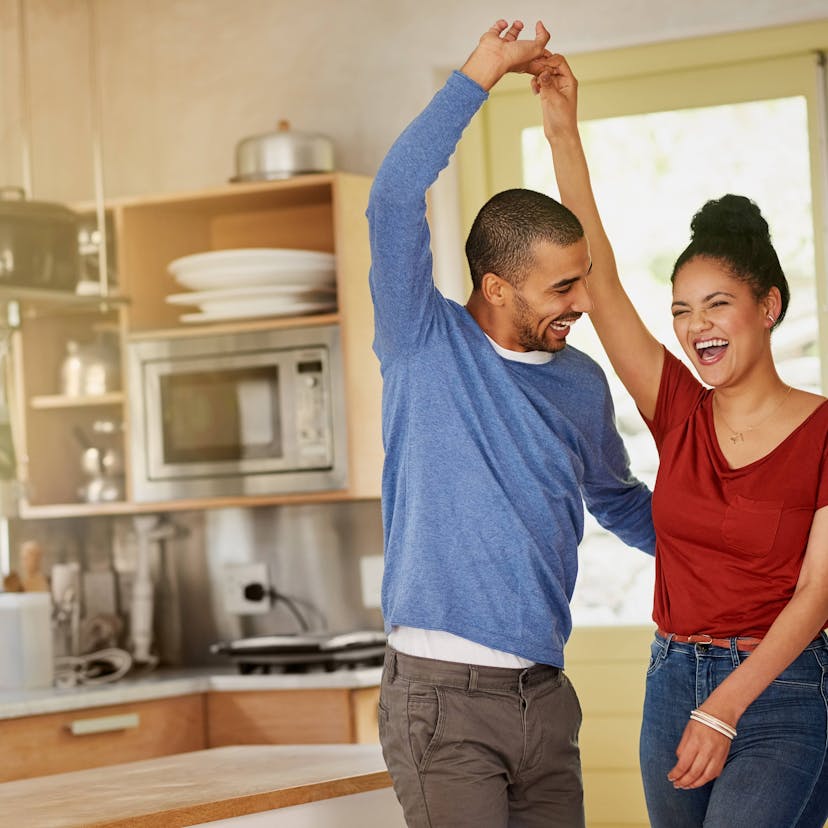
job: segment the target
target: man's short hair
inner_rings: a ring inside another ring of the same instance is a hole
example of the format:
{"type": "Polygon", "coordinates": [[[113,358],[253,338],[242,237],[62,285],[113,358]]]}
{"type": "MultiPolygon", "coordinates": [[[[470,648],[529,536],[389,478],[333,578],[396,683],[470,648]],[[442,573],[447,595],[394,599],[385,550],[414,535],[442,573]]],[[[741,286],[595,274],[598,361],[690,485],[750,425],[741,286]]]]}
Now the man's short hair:
{"type": "Polygon", "coordinates": [[[565,247],[574,244],[584,237],[584,231],[577,217],[567,208],[549,196],[529,189],[517,188],[503,191],[495,195],[481,208],[472,225],[465,247],[474,290],[480,289],[483,275],[488,272],[494,273],[519,288],[527,275],[533,259],[532,248],[537,241],[546,241],[565,247]]]}

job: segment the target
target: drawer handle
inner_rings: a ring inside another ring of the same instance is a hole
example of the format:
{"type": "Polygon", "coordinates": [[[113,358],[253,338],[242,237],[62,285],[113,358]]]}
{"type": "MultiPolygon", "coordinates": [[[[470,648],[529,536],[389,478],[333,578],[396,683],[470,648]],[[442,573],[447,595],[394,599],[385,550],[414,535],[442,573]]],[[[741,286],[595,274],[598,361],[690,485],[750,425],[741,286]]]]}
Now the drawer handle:
{"type": "Polygon", "coordinates": [[[67,727],[76,736],[133,729],[139,727],[140,718],[138,713],[124,714],[74,720],[67,727]]]}

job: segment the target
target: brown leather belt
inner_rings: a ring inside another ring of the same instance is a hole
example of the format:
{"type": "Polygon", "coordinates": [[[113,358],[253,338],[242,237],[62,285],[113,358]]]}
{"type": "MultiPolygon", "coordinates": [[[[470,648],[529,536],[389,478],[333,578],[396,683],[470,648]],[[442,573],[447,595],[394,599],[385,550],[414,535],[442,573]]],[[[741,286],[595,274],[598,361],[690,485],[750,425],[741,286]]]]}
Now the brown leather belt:
{"type": "MultiPolygon", "coordinates": [[[[667,638],[680,643],[684,643],[699,644],[730,649],[732,639],[728,638],[715,638],[706,634],[682,635],[668,633],[660,629],[656,631],[660,637],[667,638]]],[[[752,652],[763,639],[750,637],[736,637],[736,647],[738,651],[747,652],[752,652]]]]}

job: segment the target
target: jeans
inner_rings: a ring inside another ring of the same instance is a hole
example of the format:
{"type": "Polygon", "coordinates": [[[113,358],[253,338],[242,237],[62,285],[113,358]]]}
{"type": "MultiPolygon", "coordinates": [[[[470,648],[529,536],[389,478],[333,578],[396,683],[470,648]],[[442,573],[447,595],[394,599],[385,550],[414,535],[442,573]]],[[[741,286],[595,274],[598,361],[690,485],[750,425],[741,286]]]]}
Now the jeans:
{"type": "Polygon", "coordinates": [[[379,706],[379,728],[384,757],[409,828],[584,828],[583,794],[578,743],[581,712],[573,687],[560,669],[543,665],[522,669],[477,666],[410,656],[387,649],[379,706]]]}
{"type": "Polygon", "coordinates": [[[721,775],[697,790],[675,790],[666,775],[677,761],[675,752],[692,709],[698,707],[751,654],[737,651],[732,639],[730,648],[680,643],[657,636],[651,646],[640,745],[640,759],[648,811],[652,828],[823,828],[828,818],[828,637],[823,633],[750,705],[737,724],[738,732],[721,775]]]}

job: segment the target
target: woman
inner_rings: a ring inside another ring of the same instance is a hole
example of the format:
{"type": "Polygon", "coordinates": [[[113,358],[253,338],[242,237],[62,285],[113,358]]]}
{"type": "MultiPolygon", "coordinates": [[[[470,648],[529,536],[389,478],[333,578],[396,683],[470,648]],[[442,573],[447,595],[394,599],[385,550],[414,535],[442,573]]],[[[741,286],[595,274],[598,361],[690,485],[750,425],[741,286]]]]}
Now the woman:
{"type": "Polygon", "coordinates": [[[648,811],[653,827],[822,828],[828,816],[828,638],[824,631],[828,617],[828,408],[826,398],[787,386],[777,374],[770,347],[771,332],[783,319],[790,293],[759,208],[744,197],[729,195],[705,205],[692,220],[692,241],[677,261],[672,275],[674,331],[701,382],[648,332],[619,281],[613,254],[598,214],[577,129],[577,83],[564,59],[556,54],[532,86],[539,95],[562,201],[579,216],[591,245],[592,320],[615,369],[652,431],[661,457],[652,505],[657,538],[654,619],[658,626],[648,673],[640,751],[648,811]]]}

